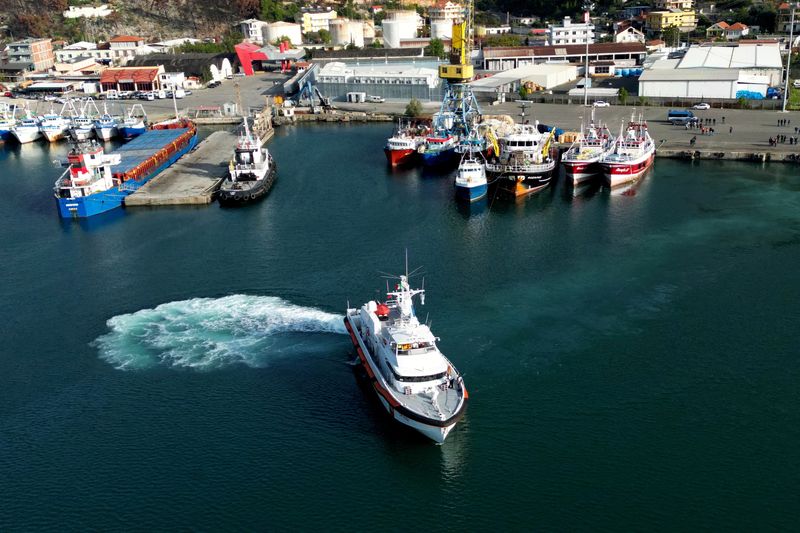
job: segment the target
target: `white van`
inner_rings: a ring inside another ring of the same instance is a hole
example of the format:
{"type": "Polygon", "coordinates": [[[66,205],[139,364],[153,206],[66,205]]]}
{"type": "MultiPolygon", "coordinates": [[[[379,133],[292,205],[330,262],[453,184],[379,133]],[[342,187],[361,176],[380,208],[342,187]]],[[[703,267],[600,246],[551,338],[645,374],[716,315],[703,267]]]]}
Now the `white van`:
{"type": "Polygon", "coordinates": [[[793,87],[796,88],[800,88],[800,79],[798,79],[793,82],[793,87]]]}
{"type": "Polygon", "coordinates": [[[117,91],[113,89],[109,90],[105,93],[105,98],[109,100],[114,100],[119,99],[119,96],[117,91]]]}
{"type": "Polygon", "coordinates": [[[367,96],[367,101],[371,103],[383,103],[385,102],[385,98],[381,96],[367,96]]]}
{"type": "Polygon", "coordinates": [[[187,95],[186,94],[184,90],[179,88],[174,90],[174,97],[177,99],[181,99],[185,97],[187,95]]]}

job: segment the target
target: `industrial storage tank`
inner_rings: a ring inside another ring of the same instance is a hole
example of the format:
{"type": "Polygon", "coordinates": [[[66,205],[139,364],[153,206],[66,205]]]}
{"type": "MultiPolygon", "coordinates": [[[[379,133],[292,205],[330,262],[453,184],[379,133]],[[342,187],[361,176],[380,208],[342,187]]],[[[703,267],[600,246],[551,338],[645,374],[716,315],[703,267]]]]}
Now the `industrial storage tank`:
{"type": "Polygon", "coordinates": [[[362,21],[351,21],[348,19],[339,18],[331,20],[329,24],[332,43],[339,46],[344,46],[352,44],[358,47],[364,47],[364,30],[362,21]]]}
{"type": "Polygon", "coordinates": [[[412,39],[416,38],[418,25],[420,18],[416,11],[408,10],[400,10],[396,11],[389,11],[382,24],[383,28],[384,48],[399,48],[401,39],[412,39]]]}
{"type": "Polygon", "coordinates": [[[440,39],[444,40],[452,38],[452,21],[448,20],[438,20],[434,21],[431,21],[430,27],[431,29],[431,38],[440,39]]]}
{"type": "Polygon", "coordinates": [[[264,35],[266,43],[273,43],[282,37],[288,37],[292,45],[298,45],[302,44],[302,33],[300,24],[279,21],[264,25],[264,35]]]}

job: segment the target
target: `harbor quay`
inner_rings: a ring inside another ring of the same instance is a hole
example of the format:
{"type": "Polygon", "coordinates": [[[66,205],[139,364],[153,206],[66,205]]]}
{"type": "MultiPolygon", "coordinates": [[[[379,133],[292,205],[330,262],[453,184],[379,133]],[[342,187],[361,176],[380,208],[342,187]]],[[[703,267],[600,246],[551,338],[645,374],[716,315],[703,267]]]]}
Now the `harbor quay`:
{"type": "MultiPolygon", "coordinates": [[[[790,144],[789,138],[797,137],[800,141],[800,112],[785,113],[767,110],[726,109],[691,110],[701,121],[710,120],[702,126],[715,130],[702,134],[700,128],[689,128],[671,124],[666,120],[670,107],[640,106],[612,106],[594,108],[595,120],[606,124],[615,135],[619,132],[620,126],[631,118],[631,114],[642,115],[648,124],[648,128],[658,148],[655,156],[682,159],[727,159],[745,161],[775,161],[800,162],[800,144],[790,144]],[[786,141],[771,145],[770,140],[781,135],[786,136],[786,141]],[[779,121],[786,121],[785,125],[779,125],[779,121]]],[[[525,120],[555,126],[565,131],[580,131],[580,126],[591,116],[592,108],[577,104],[532,103],[525,104],[525,120]]],[[[405,103],[388,102],[381,104],[366,104],[341,103],[336,106],[341,110],[402,114],[405,108],[405,103]]],[[[521,105],[515,101],[496,105],[482,104],[480,109],[484,115],[509,115],[519,122],[521,118],[521,105]]],[[[439,108],[433,105],[425,105],[425,113],[433,113],[439,108]]]]}

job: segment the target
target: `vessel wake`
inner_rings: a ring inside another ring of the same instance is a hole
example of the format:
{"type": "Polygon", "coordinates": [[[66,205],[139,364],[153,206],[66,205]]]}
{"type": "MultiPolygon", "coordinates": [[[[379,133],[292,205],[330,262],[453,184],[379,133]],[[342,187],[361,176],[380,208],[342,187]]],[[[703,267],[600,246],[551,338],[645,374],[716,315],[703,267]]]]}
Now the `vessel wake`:
{"type": "Polygon", "coordinates": [[[306,344],[309,333],[346,333],[341,316],[316,309],[296,305],[277,297],[244,295],[233,295],[220,298],[198,298],[166,303],[153,308],[116,316],[107,321],[109,332],[97,338],[91,345],[98,349],[100,358],[121,370],[143,369],[159,365],[175,368],[189,368],[199,370],[210,370],[237,364],[243,364],[252,367],[265,367],[270,358],[313,349],[306,344]]]}

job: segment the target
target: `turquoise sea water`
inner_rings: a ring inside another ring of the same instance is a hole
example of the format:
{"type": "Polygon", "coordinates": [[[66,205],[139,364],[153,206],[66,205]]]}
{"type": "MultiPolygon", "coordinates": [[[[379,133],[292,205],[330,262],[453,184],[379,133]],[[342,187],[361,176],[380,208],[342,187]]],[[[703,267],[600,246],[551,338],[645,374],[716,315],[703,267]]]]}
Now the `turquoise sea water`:
{"type": "Polygon", "coordinates": [[[66,146],[0,147],[0,256],[2,347],[0,351],[0,531],[69,530],[501,529],[568,530],[791,529],[797,526],[797,482],[800,477],[800,352],[795,334],[800,316],[800,178],[794,167],[657,161],[655,170],[634,188],[612,194],[595,186],[574,193],[561,184],[519,204],[501,200],[464,210],[454,204],[450,179],[416,170],[390,172],[381,151],[388,125],[283,128],[270,146],[279,167],[279,181],[266,201],[248,208],[195,207],[127,210],[84,223],[61,222],[50,189],[59,172],[49,162],[66,154],[66,146]],[[464,374],[471,397],[467,415],[443,446],[436,446],[391,423],[348,364],[354,357],[340,320],[345,307],[377,296],[384,283],[377,271],[401,271],[405,247],[414,266],[424,265],[428,313],[443,350],[464,374]]]}

